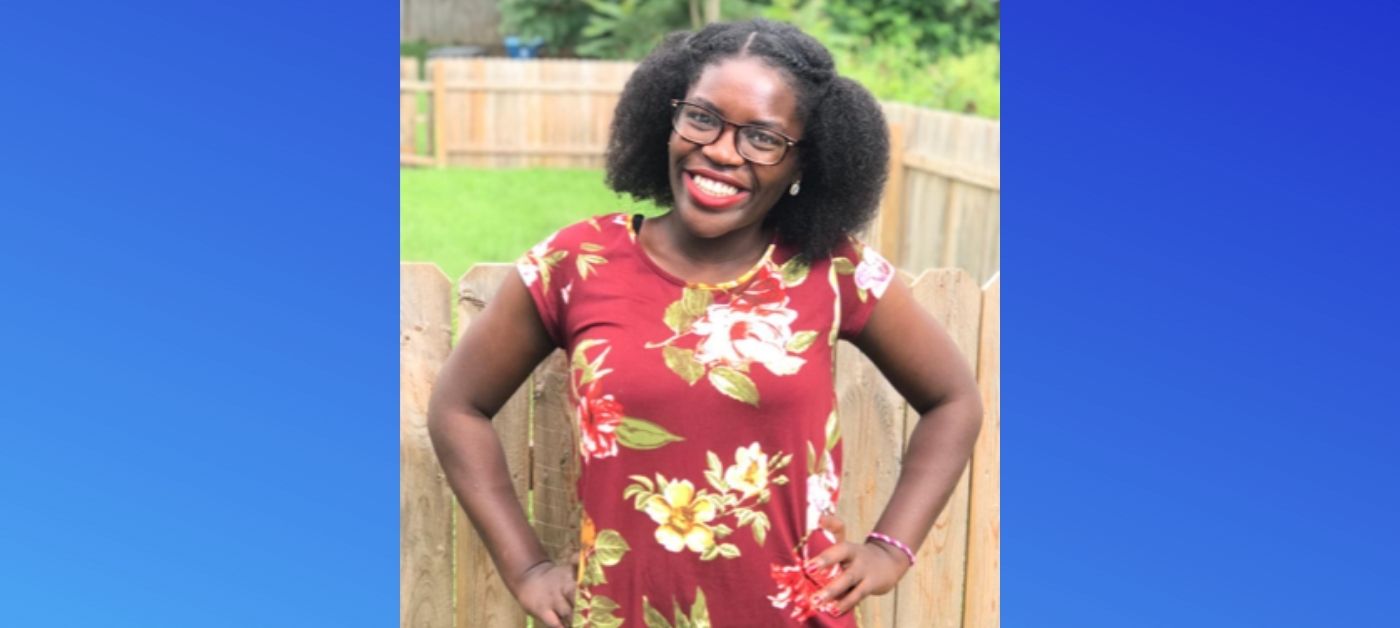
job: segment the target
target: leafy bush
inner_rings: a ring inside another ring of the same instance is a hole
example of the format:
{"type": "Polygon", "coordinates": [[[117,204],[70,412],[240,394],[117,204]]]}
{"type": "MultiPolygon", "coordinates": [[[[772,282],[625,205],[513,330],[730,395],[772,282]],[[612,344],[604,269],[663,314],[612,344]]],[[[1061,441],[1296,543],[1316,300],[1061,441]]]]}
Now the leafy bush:
{"type": "Polygon", "coordinates": [[[581,40],[581,34],[588,21],[591,10],[586,0],[501,0],[499,7],[501,16],[500,31],[503,36],[521,36],[528,39],[538,37],[544,40],[546,53],[552,55],[571,55],[581,40]]]}
{"type": "Polygon", "coordinates": [[[892,44],[899,48],[912,47],[937,57],[965,54],[986,43],[999,44],[999,0],[831,0],[826,6],[826,11],[845,33],[864,40],[873,45],[892,44]]]}
{"type": "MultiPolygon", "coordinates": [[[[761,17],[792,23],[825,44],[836,59],[838,71],[861,82],[880,99],[999,118],[999,0],[723,0],[720,16],[727,21],[761,17]]],[[[544,37],[550,54],[567,54],[606,59],[641,59],[669,32],[697,27],[699,0],[504,0],[501,6],[503,34],[544,37]]]]}

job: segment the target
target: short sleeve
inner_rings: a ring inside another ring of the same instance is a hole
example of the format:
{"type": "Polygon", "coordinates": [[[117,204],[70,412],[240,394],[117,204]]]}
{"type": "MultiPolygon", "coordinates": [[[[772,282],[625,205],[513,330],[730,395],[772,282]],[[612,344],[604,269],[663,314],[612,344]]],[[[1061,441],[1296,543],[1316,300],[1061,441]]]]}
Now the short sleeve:
{"type": "Polygon", "coordinates": [[[569,264],[565,263],[570,254],[562,230],[551,235],[533,247],[519,258],[514,266],[528,290],[545,329],[556,346],[565,347],[564,321],[572,284],[569,264]]]}
{"type": "Polygon", "coordinates": [[[849,238],[833,251],[832,262],[835,269],[840,302],[840,338],[848,340],[854,339],[861,332],[878,302],[883,296],[895,274],[895,268],[874,249],[855,238],[849,238]]]}

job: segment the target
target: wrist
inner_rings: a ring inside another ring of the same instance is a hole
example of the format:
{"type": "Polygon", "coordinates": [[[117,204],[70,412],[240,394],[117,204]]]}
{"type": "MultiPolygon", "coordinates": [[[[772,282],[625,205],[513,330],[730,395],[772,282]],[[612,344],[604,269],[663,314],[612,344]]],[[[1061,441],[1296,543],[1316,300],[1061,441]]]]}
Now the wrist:
{"type": "Polygon", "coordinates": [[[866,544],[876,546],[900,564],[910,568],[915,562],[915,554],[907,545],[895,538],[878,532],[871,532],[865,540],[866,544]]]}
{"type": "Polygon", "coordinates": [[[532,575],[537,572],[548,569],[554,562],[548,558],[544,558],[527,564],[528,566],[518,571],[507,583],[509,590],[513,593],[519,590],[520,586],[532,575]]]}

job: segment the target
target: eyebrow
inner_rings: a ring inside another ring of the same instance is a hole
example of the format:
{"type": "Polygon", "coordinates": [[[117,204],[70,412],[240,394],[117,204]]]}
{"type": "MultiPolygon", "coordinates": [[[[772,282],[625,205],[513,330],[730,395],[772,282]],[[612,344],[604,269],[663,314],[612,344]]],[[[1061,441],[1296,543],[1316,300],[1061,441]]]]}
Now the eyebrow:
{"type": "MultiPolygon", "coordinates": [[[[741,124],[759,126],[770,128],[784,133],[788,133],[787,129],[777,121],[768,119],[761,119],[741,124]]],[[[695,96],[687,99],[716,111],[722,115],[726,115],[719,106],[705,98],[700,96],[695,96]]]]}

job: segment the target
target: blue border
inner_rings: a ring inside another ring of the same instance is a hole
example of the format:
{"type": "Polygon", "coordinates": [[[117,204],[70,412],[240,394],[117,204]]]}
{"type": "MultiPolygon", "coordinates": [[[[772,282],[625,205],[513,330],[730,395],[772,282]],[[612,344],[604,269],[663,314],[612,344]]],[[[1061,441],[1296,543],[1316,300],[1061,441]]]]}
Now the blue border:
{"type": "Polygon", "coordinates": [[[0,282],[7,294],[0,333],[8,363],[0,395],[0,469],[7,506],[0,534],[6,577],[0,624],[15,626],[392,626],[397,620],[397,214],[395,9],[391,3],[255,3],[195,4],[31,3],[6,19],[5,167],[0,282]]]}

